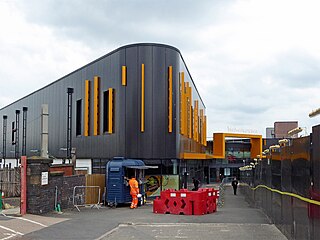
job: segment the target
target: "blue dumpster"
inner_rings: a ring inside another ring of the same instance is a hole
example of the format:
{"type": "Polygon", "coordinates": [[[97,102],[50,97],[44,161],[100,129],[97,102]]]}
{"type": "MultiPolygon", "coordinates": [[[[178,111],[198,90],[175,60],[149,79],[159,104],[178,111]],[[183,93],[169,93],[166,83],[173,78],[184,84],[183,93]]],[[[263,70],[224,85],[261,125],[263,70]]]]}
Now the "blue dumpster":
{"type": "Polygon", "coordinates": [[[139,205],[143,205],[146,201],[145,185],[146,185],[145,179],[144,177],[145,169],[153,168],[157,168],[157,166],[146,166],[142,160],[132,159],[126,159],[122,157],[115,157],[107,163],[106,168],[106,180],[107,192],[106,201],[109,207],[115,207],[119,204],[131,202],[130,188],[128,182],[129,179],[134,175],[139,183],[140,193],[142,196],[139,200],[139,205]]]}

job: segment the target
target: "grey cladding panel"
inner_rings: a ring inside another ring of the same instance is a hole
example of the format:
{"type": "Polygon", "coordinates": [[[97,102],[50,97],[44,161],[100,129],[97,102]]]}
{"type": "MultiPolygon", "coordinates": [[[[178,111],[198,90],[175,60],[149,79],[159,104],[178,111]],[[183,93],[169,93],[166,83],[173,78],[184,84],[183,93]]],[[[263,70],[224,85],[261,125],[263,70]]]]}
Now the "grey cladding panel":
{"type": "Polygon", "coordinates": [[[139,47],[139,52],[138,57],[139,55],[138,65],[139,75],[138,82],[140,82],[139,86],[140,90],[139,103],[140,101],[140,109],[139,113],[140,117],[140,124],[141,122],[141,91],[142,87],[141,78],[142,76],[141,65],[144,64],[144,73],[145,77],[144,84],[144,99],[145,97],[144,106],[144,132],[138,131],[139,151],[139,155],[143,158],[152,158],[152,145],[153,141],[152,126],[152,112],[153,96],[152,92],[153,78],[153,73],[152,75],[153,68],[152,53],[153,47],[149,46],[147,47],[139,47]]]}
{"type": "Polygon", "coordinates": [[[119,71],[118,88],[116,95],[117,97],[118,114],[116,119],[118,128],[118,142],[117,140],[118,147],[118,151],[119,155],[117,156],[122,156],[126,157],[126,134],[125,136],[126,130],[126,96],[126,86],[122,86],[121,79],[122,81],[122,66],[126,66],[126,58],[125,51],[124,49],[120,51],[119,52],[119,65],[117,70],[119,71]]]}
{"type": "Polygon", "coordinates": [[[165,49],[158,47],[154,47],[153,52],[153,81],[152,92],[153,96],[152,109],[152,116],[153,122],[152,126],[153,138],[152,140],[153,144],[152,148],[153,152],[153,156],[155,156],[158,158],[165,158],[165,135],[168,134],[168,98],[168,73],[165,63],[165,49]]]}
{"type": "Polygon", "coordinates": [[[140,92],[138,82],[139,84],[138,75],[138,67],[137,60],[138,48],[136,47],[126,48],[126,56],[127,76],[126,99],[126,151],[127,149],[126,156],[129,158],[138,158],[138,131],[140,131],[139,111],[140,109],[139,105],[140,101],[138,100],[140,92]]]}
{"type": "Polygon", "coordinates": [[[179,60],[180,58],[179,53],[171,49],[166,49],[166,67],[171,66],[172,66],[173,70],[173,129],[172,134],[166,134],[165,144],[166,148],[166,157],[169,158],[179,158],[179,143],[178,139],[180,134],[180,132],[179,125],[180,127],[179,118],[180,120],[179,113],[179,70],[180,72],[179,65],[180,67],[179,60]]]}

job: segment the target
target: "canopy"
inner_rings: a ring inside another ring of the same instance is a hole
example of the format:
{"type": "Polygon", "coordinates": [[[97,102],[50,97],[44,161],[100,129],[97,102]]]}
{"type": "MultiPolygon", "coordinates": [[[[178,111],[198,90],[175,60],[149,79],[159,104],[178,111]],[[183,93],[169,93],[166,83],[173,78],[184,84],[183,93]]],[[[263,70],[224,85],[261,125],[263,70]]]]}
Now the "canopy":
{"type": "Polygon", "coordinates": [[[140,166],[125,166],[126,168],[137,169],[155,169],[159,167],[157,166],[151,166],[144,165],[140,166]]]}

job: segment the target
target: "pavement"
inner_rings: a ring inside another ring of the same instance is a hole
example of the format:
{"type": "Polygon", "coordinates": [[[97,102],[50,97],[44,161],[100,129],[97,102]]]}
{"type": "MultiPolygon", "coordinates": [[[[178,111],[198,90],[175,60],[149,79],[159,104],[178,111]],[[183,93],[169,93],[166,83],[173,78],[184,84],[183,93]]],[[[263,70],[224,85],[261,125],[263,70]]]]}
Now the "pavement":
{"type": "Polygon", "coordinates": [[[107,207],[98,209],[85,208],[81,208],[81,212],[74,210],[69,210],[61,214],[54,213],[43,216],[32,215],[28,214],[22,217],[16,216],[4,216],[0,214],[0,240],[9,239],[97,239],[101,240],[126,239],[201,239],[205,240],[226,239],[248,240],[253,239],[283,240],[287,239],[270,221],[266,215],[259,209],[253,208],[245,201],[245,197],[239,191],[238,195],[233,195],[232,188],[227,186],[222,195],[224,199],[223,204],[218,209],[216,213],[199,216],[194,216],[162,214],[154,214],[152,211],[152,202],[133,210],[129,209],[129,205],[112,209],[107,207]]]}

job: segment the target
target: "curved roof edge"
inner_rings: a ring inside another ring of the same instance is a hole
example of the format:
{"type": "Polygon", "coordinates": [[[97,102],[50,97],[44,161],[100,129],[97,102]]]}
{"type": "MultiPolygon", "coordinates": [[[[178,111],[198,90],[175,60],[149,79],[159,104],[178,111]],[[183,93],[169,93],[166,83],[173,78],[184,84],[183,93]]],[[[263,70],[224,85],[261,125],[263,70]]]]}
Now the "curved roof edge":
{"type": "Polygon", "coordinates": [[[189,70],[185,62],[179,49],[173,46],[167,45],[168,44],[154,43],[135,43],[131,44],[128,44],[120,47],[96,59],[77,69],[69,73],[50,83],[30,93],[25,96],[20,98],[5,106],[1,108],[0,107],[0,111],[14,104],[23,99],[28,97],[33,94],[42,90],[69,76],[82,69],[94,63],[123,49],[130,48],[130,47],[149,46],[162,47],[169,48],[173,50],[178,52],[186,68],[198,94],[205,108],[205,105],[194,82],[189,70]]]}

